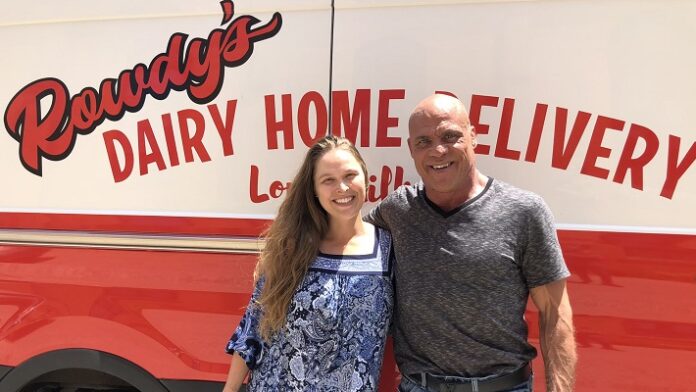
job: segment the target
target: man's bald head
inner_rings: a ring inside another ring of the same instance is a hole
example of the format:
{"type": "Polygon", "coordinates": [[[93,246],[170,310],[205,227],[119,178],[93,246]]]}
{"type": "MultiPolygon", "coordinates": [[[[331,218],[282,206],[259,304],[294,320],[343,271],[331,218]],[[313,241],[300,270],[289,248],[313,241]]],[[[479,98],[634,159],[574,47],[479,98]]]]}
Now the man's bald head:
{"type": "Polygon", "coordinates": [[[409,119],[409,134],[412,134],[417,125],[425,121],[448,118],[457,123],[465,129],[470,128],[470,122],[467,110],[462,102],[455,97],[444,94],[433,94],[421,101],[414,109],[409,119]]]}

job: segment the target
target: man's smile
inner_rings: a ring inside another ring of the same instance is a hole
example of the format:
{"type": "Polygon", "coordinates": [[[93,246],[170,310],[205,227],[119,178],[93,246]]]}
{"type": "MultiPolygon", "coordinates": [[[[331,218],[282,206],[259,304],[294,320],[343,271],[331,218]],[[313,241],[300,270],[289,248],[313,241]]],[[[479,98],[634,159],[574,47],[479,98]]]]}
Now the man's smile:
{"type": "Polygon", "coordinates": [[[448,168],[452,163],[453,162],[448,162],[446,163],[430,165],[429,166],[429,167],[435,170],[440,170],[448,168]]]}

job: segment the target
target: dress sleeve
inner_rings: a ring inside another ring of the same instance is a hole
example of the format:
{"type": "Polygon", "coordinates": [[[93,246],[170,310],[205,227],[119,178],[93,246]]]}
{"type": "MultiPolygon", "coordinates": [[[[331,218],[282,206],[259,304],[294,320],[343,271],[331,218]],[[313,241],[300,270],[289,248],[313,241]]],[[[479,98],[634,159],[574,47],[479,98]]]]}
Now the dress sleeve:
{"type": "Polygon", "coordinates": [[[249,369],[254,369],[262,359],[264,351],[264,342],[258,331],[262,310],[258,302],[263,285],[264,279],[260,278],[256,283],[255,288],[248,306],[239,324],[226,346],[226,353],[231,354],[236,352],[243,358],[249,369]]]}

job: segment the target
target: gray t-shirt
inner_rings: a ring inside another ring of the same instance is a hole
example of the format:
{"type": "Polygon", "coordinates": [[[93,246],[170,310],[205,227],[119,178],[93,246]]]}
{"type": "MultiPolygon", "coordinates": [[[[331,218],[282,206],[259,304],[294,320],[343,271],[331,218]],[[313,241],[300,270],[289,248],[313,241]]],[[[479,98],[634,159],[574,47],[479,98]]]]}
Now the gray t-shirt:
{"type": "Polygon", "coordinates": [[[530,289],[569,276],[558,242],[551,213],[540,196],[490,178],[484,190],[477,196],[453,211],[444,212],[426,198],[423,184],[400,187],[368,214],[366,220],[391,231],[396,255],[395,270],[396,304],[394,316],[394,336],[396,360],[402,374],[425,373],[475,377],[501,374],[513,371],[534,358],[537,352],[527,341],[527,324],[523,318],[530,289]]]}

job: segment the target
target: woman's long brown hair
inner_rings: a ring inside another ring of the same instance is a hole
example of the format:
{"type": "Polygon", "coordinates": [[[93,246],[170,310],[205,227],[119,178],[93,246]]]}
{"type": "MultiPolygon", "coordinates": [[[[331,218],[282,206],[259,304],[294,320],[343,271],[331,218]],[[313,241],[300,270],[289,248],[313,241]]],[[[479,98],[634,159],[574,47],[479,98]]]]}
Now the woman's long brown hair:
{"type": "Polygon", "coordinates": [[[255,269],[255,279],[265,278],[259,302],[263,310],[263,315],[260,322],[260,333],[264,340],[269,341],[271,337],[283,327],[290,303],[297,289],[303,280],[310,265],[317,255],[321,241],[327,233],[329,226],[329,217],[315,196],[314,178],[316,163],[325,153],[338,148],[348,151],[356,158],[363,170],[367,188],[367,169],[364,161],[357,150],[348,139],[332,136],[326,136],[313,145],[308,152],[282,204],[274,221],[265,234],[266,244],[255,269]]]}

